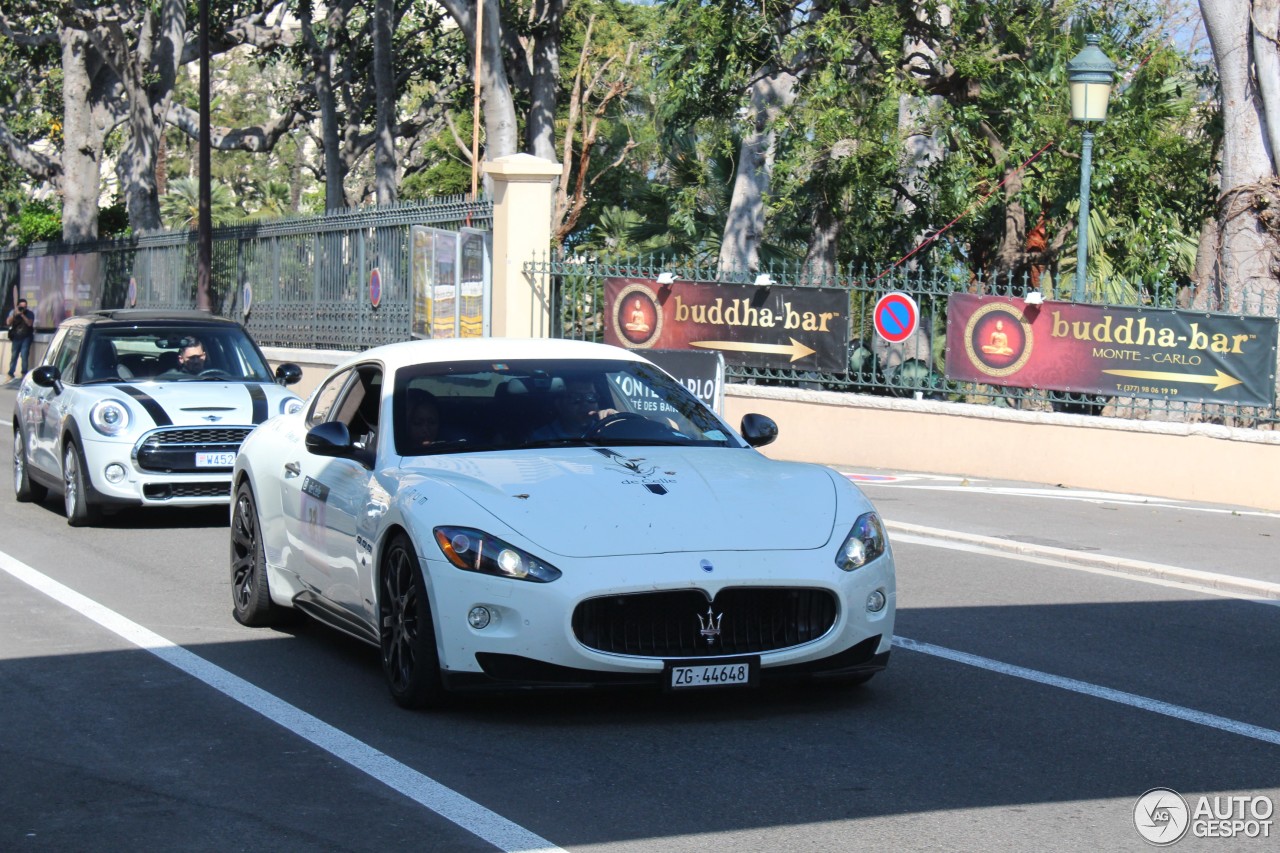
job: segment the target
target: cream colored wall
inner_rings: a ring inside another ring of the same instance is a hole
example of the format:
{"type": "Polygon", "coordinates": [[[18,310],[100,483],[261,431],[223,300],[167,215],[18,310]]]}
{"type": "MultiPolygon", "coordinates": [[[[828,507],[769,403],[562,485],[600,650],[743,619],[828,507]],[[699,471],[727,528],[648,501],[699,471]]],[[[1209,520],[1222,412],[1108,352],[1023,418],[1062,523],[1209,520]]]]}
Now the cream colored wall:
{"type": "Polygon", "coordinates": [[[1207,424],[1177,424],[1072,415],[1012,411],[983,406],[732,385],[726,396],[726,419],[736,425],[747,411],[771,416],[779,425],[779,440],[762,450],[771,457],[856,467],[949,474],[987,479],[1008,479],[1178,499],[1197,500],[1280,511],[1280,431],[1236,429],[1207,424]]]}

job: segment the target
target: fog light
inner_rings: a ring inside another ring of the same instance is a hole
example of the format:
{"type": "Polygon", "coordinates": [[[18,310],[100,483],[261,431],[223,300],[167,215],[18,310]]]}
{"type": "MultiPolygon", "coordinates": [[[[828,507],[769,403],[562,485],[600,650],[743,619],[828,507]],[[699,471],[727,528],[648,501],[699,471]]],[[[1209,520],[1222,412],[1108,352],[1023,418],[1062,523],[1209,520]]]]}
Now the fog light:
{"type": "Polygon", "coordinates": [[[108,482],[115,484],[119,483],[125,479],[126,475],[126,471],[124,467],[117,463],[112,463],[105,468],[105,476],[108,482]]]}
{"type": "Polygon", "coordinates": [[[480,606],[476,606],[471,609],[468,614],[468,622],[472,628],[479,630],[483,629],[489,625],[491,620],[491,615],[487,608],[480,606]]]}
{"type": "Polygon", "coordinates": [[[882,590],[877,590],[869,594],[866,603],[866,609],[872,613],[878,613],[886,606],[886,597],[882,590]]]}

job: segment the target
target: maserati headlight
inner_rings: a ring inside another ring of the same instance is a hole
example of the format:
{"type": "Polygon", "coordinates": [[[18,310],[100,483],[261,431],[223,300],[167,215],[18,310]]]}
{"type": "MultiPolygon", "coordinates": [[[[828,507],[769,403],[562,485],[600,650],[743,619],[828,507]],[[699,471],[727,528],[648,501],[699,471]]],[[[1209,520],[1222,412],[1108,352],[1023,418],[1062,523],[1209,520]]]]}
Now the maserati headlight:
{"type": "Polygon", "coordinates": [[[90,411],[90,424],[100,433],[107,436],[116,436],[128,428],[131,418],[129,409],[123,402],[113,399],[106,399],[95,404],[90,411]]]}
{"type": "Polygon", "coordinates": [[[835,562],[844,571],[852,571],[876,559],[885,553],[887,541],[882,522],[876,513],[868,512],[858,518],[836,554],[835,562]]]}
{"type": "Polygon", "coordinates": [[[280,408],[280,413],[287,415],[293,414],[301,410],[304,404],[302,400],[296,397],[287,397],[281,401],[280,408]]]}
{"type": "Polygon", "coordinates": [[[435,538],[447,560],[458,568],[492,575],[545,583],[558,579],[562,575],[559,570],[498,538],[475,529],[456,527],[436,527],[434,531],[435,538]]]}

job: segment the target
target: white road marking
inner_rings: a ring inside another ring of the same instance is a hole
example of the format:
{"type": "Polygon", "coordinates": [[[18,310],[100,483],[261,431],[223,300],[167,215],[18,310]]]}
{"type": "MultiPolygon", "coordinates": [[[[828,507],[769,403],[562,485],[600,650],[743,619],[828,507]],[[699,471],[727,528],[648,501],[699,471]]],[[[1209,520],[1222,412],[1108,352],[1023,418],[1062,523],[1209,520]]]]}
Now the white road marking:
{"type": "Polygon", "coordinates": [[[1275,745],[1280,746],[1280,732],[1254,725],[1078,680],[1054,675],[895,635],[893,646],[993,672],[1050,686],[1132,707],[1275,745]]]}
{"type": "MultiPolygon", "coordinates": [[[[969,536],[970,541],[960,541],[904,532],[901,525],[887,521],[886,526],[892,531],[891,541],[959,551],[1094,574],[1203,594],[1280,607],[1280,589],[1277,585],[1231,576],[1136,561],[1122,561],[1134,564],[1134,570],[1125,571],[1045,556],[1042,553],[1059,550],[1016,543],[1018,551],[1005,547],[993,547],[973,541],[985,537],[969,536]],[[1213,583],[1238,585],[1238,589],[1215,587],[1213,583]],[[1246,584],[1256,588],[1247,589],[1246,584]]],[[[1076,557],[1100,563],[1110,559],[1102,556],[1088,557],[1076,557]]]]}
{"type": "Polygon", "coordinates": [[[501,850],[516,853],[564,853],[563,849],[359,740],[200,657],[0,551],[0,569],[33,588],[263,716],[501,850]]]}

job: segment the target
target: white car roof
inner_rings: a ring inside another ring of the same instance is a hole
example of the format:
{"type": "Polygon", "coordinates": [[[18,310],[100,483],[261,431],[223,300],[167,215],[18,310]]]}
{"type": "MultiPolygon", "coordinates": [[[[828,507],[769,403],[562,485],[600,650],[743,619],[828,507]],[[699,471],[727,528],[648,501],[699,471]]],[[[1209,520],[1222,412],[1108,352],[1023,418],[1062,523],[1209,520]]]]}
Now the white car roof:
{"type": "Polygon", "coordinates": [[[446,339],[416,340],[379,346],[352,356],[338,367],[375,360],[382,362],[389,371],[407,366],[426,363],[473,360],[513,360],[538,359],[646,361],[633,352],[616,346],[575,340],[523,338],[471,338],[467,339],[446,339]]]}

